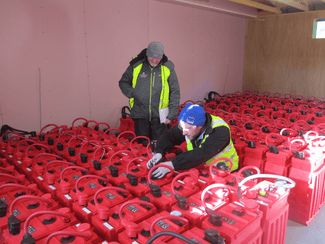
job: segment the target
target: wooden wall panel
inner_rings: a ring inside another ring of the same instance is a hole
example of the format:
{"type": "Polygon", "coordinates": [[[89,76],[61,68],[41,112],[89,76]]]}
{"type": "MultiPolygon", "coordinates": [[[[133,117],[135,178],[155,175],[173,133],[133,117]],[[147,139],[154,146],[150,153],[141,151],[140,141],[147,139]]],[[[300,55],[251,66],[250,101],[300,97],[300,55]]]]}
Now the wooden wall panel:
{"type": "Polygon", "coordinates": [[[317,98],[325,97],[325,39],[313,39],[312,36],[314,18],[325,18],[325,11],[309,12],[266,16],[259,19],[247,19],[246,27],[244,64],[243,81],[243,91],[247,90],[256,91],[261,93],[266,92],[273,94],[278,92],[283,95],[289,93],[294,96],[301,95],[305,97],[314,96],[317,98]]]}

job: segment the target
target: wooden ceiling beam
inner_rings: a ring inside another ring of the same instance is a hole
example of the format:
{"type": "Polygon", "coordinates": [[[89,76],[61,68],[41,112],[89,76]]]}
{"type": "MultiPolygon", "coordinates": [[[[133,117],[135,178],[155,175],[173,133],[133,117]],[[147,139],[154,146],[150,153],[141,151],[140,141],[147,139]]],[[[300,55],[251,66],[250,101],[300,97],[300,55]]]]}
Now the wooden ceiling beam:
{"type": "Polygon", "coordinates": [[[272,0],[272,2],[276,2],[285,4],[293,7],[300,10],[305,11],[310,11],[308,5],[300,3],[301,2],[297,2],[293,0],[272,0]]]}
{"type": "Polygon", "coordinates": [[[269,1],[275,6],[273,7],[275,7],[279,9],[279,8],[287,6],[286,4],[276,1],[272,0],[269,1]]]}
{"type": "Polygon", "coordinates": [[[178,2],[176,3],[191,5],[200,8],[213,10],[227,13],[237,15],[253,18],[257,18],[256,14],[256,10],[252,8],[247,10],[248,9],[241,6],[235,6],[235,8],[234,8],[233,4],[227,1],[225,1],[221,4],[216,4],[216,2],[212,2],[203,0],[156,0],[154,1],[171,2],[178,2]]]}
{"type": "Polygon", "coordinates": [[[276,8],[259,3],[249,0],[227,0],[229,1],[245,5],[251,7],[275,13],[280,14],[282,13],[281,10],[280,10],[276,8]]]}

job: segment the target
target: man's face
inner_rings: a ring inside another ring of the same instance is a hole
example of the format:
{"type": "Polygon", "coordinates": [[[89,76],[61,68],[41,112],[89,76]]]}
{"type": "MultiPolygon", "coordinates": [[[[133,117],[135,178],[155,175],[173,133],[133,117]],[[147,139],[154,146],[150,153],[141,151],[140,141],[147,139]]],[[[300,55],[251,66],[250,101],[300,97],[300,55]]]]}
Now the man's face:
{"type": "Polygon", "coordinates": [[[178,126],[181,131],[182,131],[183,135],[185,135],[189,138],[188,139],[192,140],[200,135],[202,126],[196,126],[188,124],[182,121],[179,121],[179,125],[178,126]]]}
{"type": "Polygon", "coordinates": [[[159,59],[147,56],[149,57],[147,57],[148,59],[149,64],[153,67],[157,66],[161,60],[162,59],[159,59]]]}

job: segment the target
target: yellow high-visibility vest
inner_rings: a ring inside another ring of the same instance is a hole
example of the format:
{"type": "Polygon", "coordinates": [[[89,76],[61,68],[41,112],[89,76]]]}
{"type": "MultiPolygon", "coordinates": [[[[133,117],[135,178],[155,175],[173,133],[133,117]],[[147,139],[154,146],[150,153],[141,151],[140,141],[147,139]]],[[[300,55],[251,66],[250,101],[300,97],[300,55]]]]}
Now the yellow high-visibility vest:
{"type": "MultiPolygon", "coordinates": [[[[236,170],[238,167],[238,163],[239,159],[236,151],[233,144],[232,140],[230,138],[230,142],[228,146],[216,155],[214,156],[205,163],[209,166],[211,162],[217,158],[223,157],[228,158],[232,160],[233,164],[231,171],[236,170]]],[[[215,128],[219,126],[226,126],[229,130],[230,132],[230,128],[228,124],[222,119],[220,117],[211,115],[212,119],[211,126],[213,128],[215,128]]],[[[188,151],[193,150],[193,146],[190,140],[186,137],[185,136],[187,144],[187,149],[188,151]]],[[[205,135],[199,147],[204,143],[207,137],[207,135],[205,135]]]]}
{"type": "MultiPolygon", "coordinates": [[[[160,98],[159,106],[159,110],[163,109],[168,108],[169,102],[169,88],[168,79],[170,75],[170,69],[163,65],[161,65],[161,72],[162,88],[160,98]]],[[[137,81],[137,79],[142,68],[143,62],[133,69],[133,74],[132,87],[135,88],[137,81]]],[[[131,98],[129,101],[130,108],[131,110],[134,104],[134,98],[131,98]]]]}

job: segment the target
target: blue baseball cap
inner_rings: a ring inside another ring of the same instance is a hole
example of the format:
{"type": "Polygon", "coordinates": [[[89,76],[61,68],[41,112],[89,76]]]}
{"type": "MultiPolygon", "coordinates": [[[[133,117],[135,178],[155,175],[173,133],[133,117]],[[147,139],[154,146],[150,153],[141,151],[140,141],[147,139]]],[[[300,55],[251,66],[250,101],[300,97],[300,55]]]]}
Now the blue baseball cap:
{"type": "Polygon", "coordinates": [[[191,125],[199,126],[203,126],[206,120],[205,113],[206,113],[202,107],[200,105],[188,103],[182,110],[179,115],[178,120],[178,121],[182,121],[191,125]]]}

